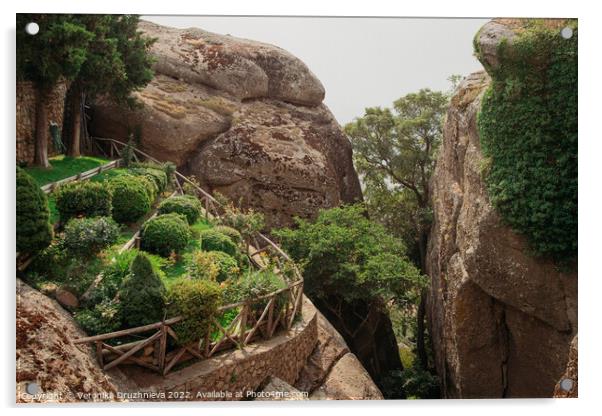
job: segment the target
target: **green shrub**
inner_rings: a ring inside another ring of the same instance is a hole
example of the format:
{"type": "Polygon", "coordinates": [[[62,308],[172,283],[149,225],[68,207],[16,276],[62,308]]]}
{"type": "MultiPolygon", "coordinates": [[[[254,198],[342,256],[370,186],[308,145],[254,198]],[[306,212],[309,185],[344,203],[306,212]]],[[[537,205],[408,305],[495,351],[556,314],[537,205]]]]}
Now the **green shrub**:
{"type": "Polygon", "coordinates": [[[189,243],[191,236],[189,226],[184,216],[174,213],[160,215],[147,221],[142,228],[141,247],[145,250],[167,257],[173,252],[178,253],[184,249],[189,243]]]}
{"type": "Polygon", "coordinates": [[[265,220],[263,214],[250,209],[244,210],[237,206],[222,195],[216,193],[216,197],[223,207],[223,212],[218,219],[220,225],[227,226],[238,230],[242,237],[247,242],[257,232],[261,231],[265,225],[265,220]]]}
{"type": "Polygon", "coordinates": [[[152,202],[152,193],[148,190],[152,183],[148,179],[141,177],[126,175],[120,175],[110,179],[109,183],[113,196],[113,218],[120,223],[133,223],[150,211],[152,202]]]}
{"type": "MultiPolygon", "coordinates": [[[[236,303],[245,300],[251,300],[271,293],[286,287],[286,283],[282,279],[272,271],[264,270],[259,271],[255,270],[250,272],[236,280],[226,287],[224,294],[225,302],[229,303],[236,303]]],[[[282,293],[276,298],[275,310],[277,311],[285,305],[288,293],[282,293]]],[[[257,312],[261,313],[267,304],[269,299],[254,302],[251,306],[257,312]]]]}
{"type": "Polygon", "coordinates": [[[492,82],[483,99],[478,119],[479,134],[484,155],[490,159],[485,180],[491,201],[504,220],[513,228],[527,237],[535,254],[562,259],[574,258],[577,254],[577,208],[578,170],[577,155],[578,142],[577,115],[577,60],[578,34],[576,21],[566,23],[575,30],[571,39],[564,39],[557,28],[551,29],[536,21],[519,33],[511,43],[503,42],[498,46],[499,67],[490,70],[492,82]]]}
{"type": "Polygon", "coordinates": [[[97,335],[116,331],[120,328],[122,324],[121,320],[120,305],[118,302],[111,300],[105,300],[88,309],[84,309],[76,313],[74,317],[79,326],[89,335],[97,335]]]}
{"type": "Polygon", "coordinates": [[[157,192],[160,193],[166,189],[167,185],[167,176],[165,172],[159,167],[155,168],[147,167],[146,168],[140,167],[135,167],[130,169],[130,172],[134,174],[139,176],[143,176],[153,181],[156,186],[157,192]]]}
{"type": "Polygon", "coordinates": [[[56,200],[56,204],[59,214],[61,222],[66,223],[70,218],[82,216],[88,217],[103,216],[110,216],[112,209],[112,193],[110,187],[102,183],[90,181],[73,182],[60,186],[54,193],[56,200]]]}
{"type": "Polygon", "coordinates": [[[187,195],[181,195],[172,197],[165,200],[159,205],[158,211],[160,214],[177,213],[185,216],[189,224],[194,224],[199,219],[201,212],[201,204],[197,197],[187,195]]]}
{"type": "Polygon", "coordinates": [[[45,248],[51,243],[53,236],[52,228],[49,222],[49,213],[48,204],[46,196],[31,176],[21,169],[17,167],[16,176],[16,229],[17,251],[22,252],[36,252],[45,248]]]}
{"type": "Polygon", "coordinates": [[[183,320],[174,325],[174,329],[178,337],[179,344],[185,344],[202,339],[212,327],[211,318],[215,316],[222,302],[222,290],[216,283],[206,280],[196,280],[184,278],[180,278],[169,287],[167,298],[170,317],[183,316],[183,320]]]}
{"type": "Polygon", "coordinates": [[[221,251],[226,253],[234,257],[238,257],[238,250],[236,245],[231,238],[226,235],[219,232],[213,229],[208,229],[200,232],[199,236],[201,249],[205,251],[221,251]]]}
{"type": "Polygon", "coordinates": [[[237,276],[240,271],[237,260],[231,256],[221,251],[200,251],[193,254],[188,269],[189,276],[195,279],[203,279],[220,282],[220,283],[232,277],[237,276]]]}
{"type": "Polygon", "coordinates": [[[74,255],[79,255],[84,257],[88,257],[115,243],[119,236],[119,227],[111,217],[95,217],[93,218],[73,218],[66,224],[64,234],[63,243],[65,248],[74,255]]]}
{"type": "Polygon", "coordinates": [[[231,227],[223,225],[219,225],[214,227],[214,230],[223,234],[231,238],[232,241],[237,245],[242,243],[242,238],[241,233],[237,230],[231,227]]]}
{"type": "Polygon", "coordinates": [[[159,321],[164,317],[165,297],[165,288],[163,282],[146,254],[142,253],[138,253],[131,264],[130,273],[124,280],[118,293],[122,311],[123,323],[129,327],[135,327],[153,323],[159,321]]]}

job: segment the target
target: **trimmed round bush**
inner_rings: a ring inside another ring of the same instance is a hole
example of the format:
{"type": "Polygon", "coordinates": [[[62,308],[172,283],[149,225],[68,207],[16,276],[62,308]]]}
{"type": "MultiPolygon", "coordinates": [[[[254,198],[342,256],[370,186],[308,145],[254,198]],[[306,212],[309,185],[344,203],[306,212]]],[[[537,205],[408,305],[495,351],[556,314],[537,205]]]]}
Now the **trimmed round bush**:
{"type": "Polygon", "coordinates": [[[231,227],[223,225],[218,225],[213,228],[214,230],[223,234],[231,238],[231,239],[234,243],[239,244],[242,242],[242,238],[241,233],[237,230],[231,227]]]}
{"type": "Polygon", "coordinates": [[[193,279],[181,278],[170,285],[167,295],[169,317],[182,316],[184,319],[173,326],[178,338],[179,344],[185,344],[202,339],[212,328],[211,318],[215,316],[222,303],[222,291],[217,283],[207,280],[199,280],[193,279]]]}
{"type": "Polygon", "coordinates": [[[172,252],[178,253],[186,247],[190,240],[191,234],[188,224],[184,216],[174,213],[164,214],[148,220],[144,225],[142,231],[141,248],[150,252],[158,254],[165,257],[169,256],[172,252]]]}
{"type": "Polygon", "coordinates": [[[140,252],[134,259],[130,267],[130,273],[123,281],[120,289],[118,293],[118,297],[120,301],[123,323],[128,327],[135,327],[150,324],[159,321],[164,318],[165,296],[165,288],[163,282],[146,254],[140,252]]]}
{"type": "Polygon", "coordinates": [[[153,199],[149,187],[151,183],[147,178],[130,175],[121,175],[113,178],[108,182],[113,195],[113,218],[120,223],[131,223],[136,221],[150,211],[153,199]]]}
{"type": "MultiPolygon", "coordinates": [[[[273,272],[268,270],[262,270],[260,271],[253,271],[248,273],[230,284],[226,289],[224,295],[225,302],[230,303],[236,303],[245,300],[251,300],[271,293],[286,287],[286,283],[277,275],[273,272]]],[[[265,299],[254,303],[250,306],[257,312],[263,311],[269,300],[265,299]]],[[[275,308],[278,310],[285,305],[287,293],[281,293],[277,298],[275,308]]]]}
{"type": "Polygon", "coordinates": [[[76,313],[74,317],[79,326],[85,330],[88,335],[95,335],[113,332],[119,329],[122,325],[121,318],[120,304],[112,299],[102,301],[89,309],[84,309],[76,313]]]}
{"type": "Polygon", "coordinates": [[[200,232],[200,245],[202,250],[207,251],[221,251],[226,253],[234,257],[238,257],[238,252],[237,247],[230,237],[213,229],[208,229],[200,232]]]}
{"type": "Polygon", "coordinates": [[[219,251],[199,251],[194,254],[188,269],[190,277],[197,279],[203,279],[215,281],[220,283],[238,275],[240,270],[236,259],[226,253],[219,251]]]}
{"type": "Polygon", "coordinates": [[[109,217],[96,217],[92,218],[72,218],[65,226],[63,246],[73,254],[85,257],[91,256],[116,242],[119,236],[119,227],[115,221],[109,217]]]}
{"type": "Polygon", "coordinates": [[[53,236],[52,228],[49,222],[49,210],[46,196],[32,177],[23,170],[17,167],[16,178],[16,229],[17,251],[22,252],[36,252],[45,248],[51,243],[53,236]]]}
{"type": "Polygon", "coordinates": [[[78,181],[59,186],[55,192],[56,204],[60,217],[60,221],[64,223],[74,217],[81,217],[110,216],[112,211],[112,192],[110,187],[103,183],[88,181],[78,181]]]}
{"type": "Polygon", "coordinates": [[[166,188],[167,184],[167,176],[165,172],[159,167],[154,168],[150,167],[136,167],[129,169],[132,173],[139,176],[143,176],[153,181],[156,186],[156,188],[159,193],[163,192],[166,188]]]}
{"type": "Polygon", "coordinates": [[[163,201],[159,206],[158,211],[160,214],[175,213],[181,214],[185,216],[189,224],[193,224],[199,219],[201,212],[201,204],[197,197],[189,195],[181,195],[169,198],[163,201]]]}

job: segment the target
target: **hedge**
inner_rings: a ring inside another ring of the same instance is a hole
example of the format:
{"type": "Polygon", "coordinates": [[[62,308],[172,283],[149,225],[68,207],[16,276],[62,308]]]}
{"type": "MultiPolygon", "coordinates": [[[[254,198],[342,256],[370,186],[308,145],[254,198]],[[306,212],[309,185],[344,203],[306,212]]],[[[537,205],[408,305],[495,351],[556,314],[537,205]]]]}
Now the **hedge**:
{"type": "Polygon", "coordinates": [[[200,232],[200,245],[202,250],[207,251],[221,251],[226,253],[234,257],[238,257],[238,249],[236,245],[230,237],[213,229],[208,229],[200,232]]]}
{"type": "Polygon", "coordinates": [[[181,195],[172,197],[165,200],[159,205],[158,211],[160,214],[175,213],[181,214],[185,216],[189,224],[193,224],[199,219],[201,212],[201,204],[197,197],[186,195],[181,195]]]}
{"type": "Polygon", "coordinates": [[[196,279],[203,279],[215,281],[221,283],[232,277],[236,277],[240,271],[237,260],[231,256],[221,251],[199,251],[194,254],[188,268],[189,276],[196,279]]]}
{"type": "Polygon", "coordinates": [[[166,189],[168,180],[165,172],[161,168],[157,168],[145,167],[147,168],[139,167],[130,168],[130,172],[134,174],[139,176],[143,176],[153,181],[156,186],[158,192],[161,193],[166,189]]]}
{"type": "Polygon", "coordinates": [[[234,228],[228,226],[222,225],[218,225],[213,228],[214,230],[223,234],[231,238],[232,241],[237,244],[241,244],[242,242],[242,237],[240,232],[234,228]]]}
{"type": "Polygon", "coordinates": [[[150,252],[158,254],[165,257],[169,256],[172,252],[178,253],[187,246],[191,238],[191,232],[185,217],[179,214],[174,213],[160,215],[147,221],[142,228],[141,248],[150,252]]]}
{"type": "Polygon", "coordinates": [[[72,254],[88,257],[115,243],[119,236],[119,227],[111,217],[96,217],[94,218],[73,218],[66,224],[64,233],[63,244],[66,249],[72,254]]]}
{"type": "Polygon", "coordinates": [[[17,251],[22,252],[36,252],[45,248],[51,243],[53,236],[52,228],[49,222],[49,210],[46,196],[41,190],[33,178],[23,170],[17,167],[16,176],[16,229],[17,251]]]}
{"type": "Polygon", "coordinates": [[[113,218],[120,223],[131,223],[136,221],[150,211],[153,199],[153,195],[149,189],[150,186],[154,186],[149,180],[143,177],[128,175],[121,175],[109,179],[109,186],[112,191],[113,199],[113,218]]]}
{"type": "Polygon", "coordinates": [[[59,211],[60,221],[66,223],[70,218],[82,216],[88,217],[101,216],[110,216],[112,211],[112,206],[113,194],[110,187],[103,183],[88,181],[78,181],[59,186],[55,193],[57,210],[59,211]]]}

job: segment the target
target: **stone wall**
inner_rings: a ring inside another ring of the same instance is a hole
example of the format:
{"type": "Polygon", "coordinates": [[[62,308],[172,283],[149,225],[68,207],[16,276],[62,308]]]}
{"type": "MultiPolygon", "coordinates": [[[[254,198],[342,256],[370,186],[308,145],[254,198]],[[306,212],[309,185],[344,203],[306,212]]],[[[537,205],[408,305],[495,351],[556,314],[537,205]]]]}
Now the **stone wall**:
{"type": "MultiPolygon", "coordinates": [[[[17,82],[16,89],[16,159],[17,163],[25,163],[30,164],[34,161],[35,143],[36,101],[36,90],[31,82],[17,82]]],[[[50,98],[47,104],[48,112],[48,121],[57,123],[62,129],[65,97],[68,86],[66,82],[59,82],[50,94],[50,98]]],[[[48,150],[49,156],[56,155],[57,153],[52,144],[52,139],[48,128],[47,135],[49,143],[48,150]]]]}
{"type": "MultiPolygon", "coordinates": [[[[127,390],[131,393],[153,392],[165,395],[156,398],[161,401],[184,400],[198,401],[203,400],[238,400],[249,399],[247,393],[256,391],[270,376],[278,378],[291,385],[295,383],[318,341],[317,311],[310,301],[304,300],[302,317],[290,330],[268,340],[248,345],[241,349],[229,351],[172,372],[164,377],[144,370],[138,367],[127,366],[120,369],[130,385],[127,390]]],[[[134,394],[125,398],[134,401],[139,400],[134,394]]]]}

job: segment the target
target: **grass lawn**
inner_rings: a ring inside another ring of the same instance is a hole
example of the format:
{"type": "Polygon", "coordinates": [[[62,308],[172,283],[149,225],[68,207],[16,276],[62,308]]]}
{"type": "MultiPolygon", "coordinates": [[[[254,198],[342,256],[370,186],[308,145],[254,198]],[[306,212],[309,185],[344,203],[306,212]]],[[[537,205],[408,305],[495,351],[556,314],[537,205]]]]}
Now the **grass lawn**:
{"type": "Polygon", "coordinates": [[[63,179],[94,168],[109,162],[107,159],[97,157],[85,156],[74,158],[63,155],[59,155],[49,159],[52,168],[47,169],[39,167],[28,167],[24,170],[33,177],[40,186],[63,179]]]}

